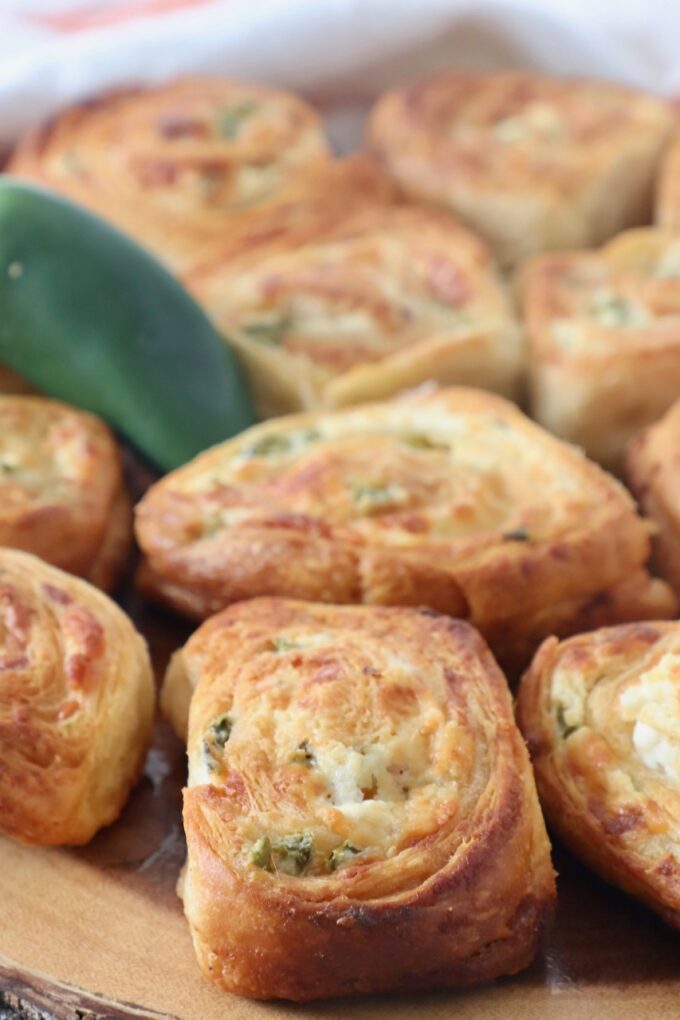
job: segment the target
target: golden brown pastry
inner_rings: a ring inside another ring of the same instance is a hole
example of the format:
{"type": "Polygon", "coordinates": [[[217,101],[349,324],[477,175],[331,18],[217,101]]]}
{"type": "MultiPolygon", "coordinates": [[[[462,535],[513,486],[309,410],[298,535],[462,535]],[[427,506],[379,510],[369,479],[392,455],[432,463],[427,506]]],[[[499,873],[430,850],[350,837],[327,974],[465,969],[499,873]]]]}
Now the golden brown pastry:
{"type": "Polygon", "coordinates": [[[124,481],[119,448],[108,427],[98,418],[64,404],[41,397],[0,395],[0,545],[24,549],[69,572],[80,575],[104,590],[111,589],[126,566],[132,538],[132,511],[124,481]]]}
{"type": "Polygon", "coordinates": [[[518,721],[529,745],[541,801],[550,826],[569,847],[604,878],[642,900],[677,929],[680,922],[680,623],[632,623],[574,637],[562,643],[550,637],[541,648],[521,684],[518,702],[518,721]]]}
{"type": "Polygon", "coordinates": [[[667,149],[659,177],[657,193],[656,221],[661,227],[676,230],[680,227],[680,134],[676,134],[667,149]]]}
{"type": "Polygon", "coordinates": [[[450,71],[387,93],[379,100],[369,121],[368,142],[409,197],[450,208],[487,240],[504,266],[513,264],[523,257],[548,249],[597,245],[621,230],[647,221],[651,210],[654,175],[665,144],[675,123],[670,104],[609,83],[546,77],[525,72],[477,73],[450,71]]]}
{"type": "Polygon", "coordinates": [[[631,441],[627,455],[627,479],[645,512],[658,525],[654,539],[654,558],[657,569],[671,584],[680,595],[680,401],[679,399],[658,423],[645,430],[631,441]]]}
{"type": "Polygon", "coordinates": [[[608,622],[671,615],[677,604],[667,584],[650,578],[644,566],[649,554],[649,525],[637,516],[632,500],[622,487],[579,453],[543,431],[502,398],[479,390],[420,390],[391,401],[332,413],[307,414],[270,421],[205,452],[152,487],[137,508],[137,534],[146,562],[139,580],[146,593],[201,620],[232,602],[259,595],[283,595],[323,602],[420,605],[472,620],[505,663],[523,660],[545,635],[608,622]]]}
{"type": "Polygon", "coordinates": [[[42,182],[93,209],[136,237],[176,270],[215,249],[241,248],[265,238],[305,236],[308,230],[354,201],[388,193],[386,182],[364,158],[332,161],[319,116],[309,105],[291,94],[262,86],[207,77],[182,79],[160,87],[112,93],[64,111],[44,128],[28,136],[18,147],[8,167],[12,173],[42,182]]]}
{"type": "Polygon", "coordinates": [[[529,349],[531,414],[549,430],[582,446],[591,457],[620,472],[627,441],[642,427],[657,419],[680,394],[680,239],[675,233],[648,228],[625,232],[596,252],[579,251],[544,255],[530,262],[522,273],[520,289],[529,349]]]}
{"type": "Polygon", "coordinates": [[[507,684],[482,639],[467,623],[411,609],[322,606],[280,599],[261,599],[234,606],[206,622],[174,659],[174,684],[196,688],[191,704],[188,747],[189,778],[183,801],[189,860],[181,891],[199,962],[206,976],[225,989],[255,998],[310,999],[378,991],[467,985],[519,970],[533,959],[555,893],[548,843],[525,747],[514,724],[507,684]]]}
{"type": "Polygon", "coordinates": [[[142,766],[151,735],[154,706],[153,678],[145,643],[121,609],[100,591],[24,552],[0,548],[0,831],[25,843],[49,845],[86,843],[98,829],[117,819],[142,766]]]}
{"type": "Polygon", "coordinates": [[[244,362],[262,418],[298,410],[340,406],[386,397],[427,380],[475,385],[517,397],[523,366],[521,337],[511,306],[485,246],[447,215],[412,207],[375,206],[362,209],[322,236],[273,254],[258,254],[242,261],[226,260],[188,275],[187,282],[244,362]]]}

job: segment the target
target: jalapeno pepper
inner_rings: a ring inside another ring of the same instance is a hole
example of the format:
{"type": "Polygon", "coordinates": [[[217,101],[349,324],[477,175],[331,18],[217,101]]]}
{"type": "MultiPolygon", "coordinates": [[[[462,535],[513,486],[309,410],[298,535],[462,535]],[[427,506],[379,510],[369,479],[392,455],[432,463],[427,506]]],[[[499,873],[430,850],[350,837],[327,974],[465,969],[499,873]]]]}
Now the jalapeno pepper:
{"type": "Polygon", "coordinates": [[[253,423],[254,416],[246,384],[235,360],[204,313],[178,281],[141,247],[99,218],[64,199],[6,176],[0,179],[0,360],[47,394],[99,414],[164,471],[177,467],[206,447],[230,437],[253,423]]]}

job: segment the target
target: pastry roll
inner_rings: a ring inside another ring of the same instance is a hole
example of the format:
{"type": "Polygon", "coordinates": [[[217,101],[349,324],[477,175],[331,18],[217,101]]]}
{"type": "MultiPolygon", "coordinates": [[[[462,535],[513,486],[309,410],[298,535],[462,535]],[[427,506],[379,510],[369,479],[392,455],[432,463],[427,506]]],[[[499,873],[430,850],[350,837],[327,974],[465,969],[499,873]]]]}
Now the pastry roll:
{"type": "Polygon", "coordinates": [[[407,207],[374,206],[362,210],[309,244],[239,262],[225,261],[189,275],[187,282],[244,361],[262,418],[303,409],[341,406],[384,397],[427,380],[475,385],[517,397],[523,365],[521,338],[512,309],[485,246],[445,214],[407,207]]]}
{"type": "Polygon", "coordinates": [[[37,180],[92,208],[147,245],[174,269],[186,265],[214,244],[221,248],[227,237],[236,247],[261,235],[271,239],[272,232],[298,229],[298,218],[293,207],[311,193],[320,216],[322,192],[330,206],[361,193],[353,187],[371,175],[360,171],[356,182],[351,160],[347,174],[331,160],[320,117],[307,103],[290,94],[262,86],[205,77],[185,79],[155,88],[112,93],[66,110],[42,129],[28,136],[18,147],[8,167],[11,173],[37,180]],[[295,182],[297,172],[303,172],[303,182],[295,182]]]}
{"type": "Polygon", "coordinates": [[[121,609],[100,591],[24,552],[0,548],[0,832],[26,843],[48,845],[85,843],[102,827],[117,819],[140,772],[151,735],[154,707],[153,677],[145,643],[121,609]]]}
{"type": "Polygon", "coordinates": [[[627,456],[627,479],[645,512],[657,524],[657,531],[654,537],[654,558],[657,569],[672,585],[676,593],[680,593],[680,476],[678,472],[678,457],[680,449],[680,400],[674,404],[661,421],[650,427],[634,438],[629,446],[627,456]]]}
{"type": "Polygon", "coordinates": [[[468,624],[414,609],[322,606],[281,599],[261,599],[233,606],[204,624],[174,658],[174,684],[193,687],[188,738],[189,777],[183,800],[188,862],[181,895],[203,973],[222,988],[251,997],[303,1000],[380,991],[467,985],[519,970],[532,960],[555,894],[549,847],[525,747],[515,726],[506,683],[482,639],[468,624]]]}
{"type": "Polygon", "coordinates": [[[522,274],[520,288],[529,348],[531,414],[549,430],[582,446],[591,457],[620,473],[627,442],[640,428],[656,420],[680,394],[680,238],[673,233],[649,228],[624,233],[596,252],[581,251],[545,255],[529,263],[522,274]]]}
{"type": "Polygon", "coordinates": [[[675,121],[669,103],[609,83],[545,77],[521,71],[488,74],[450,71],[387,93],[378,102],[369,121],[368,142],[408,197],[450,208],[488,241],[502,264],[509,266],[526,256],[548,249],[597,245],[625,228],[646,222],[650,214],[655,171],[675,121]]]}
{"type": "Polygon", "coordinates": [[[661,168],[658,185],[656,215],[656,222],[663,228],[678,230],[680,226],[680,135],[676,134],[668,147],[661,168]]]}
{"type": "Polygon", "coordinates": [[[631,623],[574,637],[561,643],[552,637],[545,642],[522,681],[518,701],[518,721],[529,745],[541,801],[550,826],[561,839],[603,878],[643,901],[671,925],[680,929],[680,852],[678,840],[680,813],[680,623],[631,623]]]}
{"type": "Polygon", "coordinates": [[[105,590],[111,589],[126,566],[132,538],[132,514],[130,500],[125,487],[119,448],[108,427],[98,418],[64,404],[40,397],[0,395],[0,546],[9,546],[31,552],[61,569],[81,576],[105,590]]]}
{"type": "Polygon", "coordinates": [[[523,659],[545,635],[591,624],[672,615],[676,602],[666,583],[651,579],[644,566],[649,554],[649,525],[638,517],[626,490],[578,452],[540,429],[503,398],[480,391],[453,388],[446,390],[423,389],[390,401],[341,411],[293,416],[264,423],[202,454],[152,487],[137,508],[136,533],[146,560],[139,579],[144,592],[199,620],[235,601],[261,595],[283,595],[323,602],[426,606],[456,616],[469,618],[488,638],[505,665],[523,659]]]}

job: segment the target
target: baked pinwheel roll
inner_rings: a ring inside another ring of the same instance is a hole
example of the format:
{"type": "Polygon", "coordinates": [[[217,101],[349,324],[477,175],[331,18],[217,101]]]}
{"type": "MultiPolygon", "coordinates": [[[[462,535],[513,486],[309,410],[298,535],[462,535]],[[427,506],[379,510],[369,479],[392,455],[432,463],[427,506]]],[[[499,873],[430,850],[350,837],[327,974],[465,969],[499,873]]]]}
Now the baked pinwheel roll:
{"type": "Polygon", "coordinates": [[[540,797],[549,824],[558,836],[603,878],[643,901],[671,925],[680,929],[680,849],[677,836],[680,817],[680,623],[632,623],[574,637],[562,643],[553,638],[545,642],[522,681],[518,701],[518,721],[529,745],[540,797]]]}
{"type": "Polygon", "coordinates": [[[649,525],[638,517],[631,498],[620,485],[576,451],[543,431],[502,398],[478,390],[420,390],[392,401],[333,412],[292,416],[265,423],[205,452],[152,487],[137,508],[136,530],[145,561],[138,581],[146,593],[195,618],[204,618],[230,603],[259,595],[282,595],[324,602],[427,606],[451,615],[468,618],[486,635],[503,663],[523,662],[544,636],[614,621],[672,615],[676,602],[666,583],[651,579],[644,566],[649,554],[649,525]]]}
{"type": "Polygon", "coordinates": [[[189,777],[183,805],[189,857],[181,895],[203,973],[224,989],[251,997],[303,1000],[394,989],[467,985],[519,970],[532,960],[555,895],[548,843],[525,747],[514,723],[507,684],[483,641],[469,624],[411,609],[324,606],[279,599],[262,599],[234,606],[205,623],[171,662],[172,686],[193,688],[188,737],[189,777]]]}
{"type": "Polygon", "coordinates": [[[591,457],[620,472],[626,444],[639,429],[657,419],[680,394],[680,240],[675,233],[648,228],[623,233],[597,252],[570,252],[545,255],[530,262],[522,274],[520,290],[529,347],[531,406],[533,416],[548,429],[582,446],[591,457]]]}
{"type": "Polygon", "coordinates": [[[645,430],[631,441],[627,453],[627,481],[645,512],[658,526],[653,540],[655,564],[658,570],[672,585],[676,593],[680,593],[680,476],[678,472],[678,459],[680,448],[680,400],[674,404],[661,421],[645,430]]]}
{"type": "Polygon", "coordinates": [[[320,118],[308,104],[290,94],[262,86],[207,77],[185,79],[155,88],[113,93],[69,109],[20,143],[9,165],[9,172],[41,182],[86,205],[133,235],[175,269],[186,266],[215,246],[239,248],[262,238],[304,236],[317,220],[331,217],[339,206],[389,190],[382,177],[363,160],[331,161],[320,118]],[[308,202],[305,213],[297,207],[308,202]]]}
{"type": "Polygon", "coordinates": [[[340,406],[384,397],[429,379],[479,386],[517,397],[524,360],[520,335],[511,306],[485,246],[446,215],[411,207],[366,207],[335,228],[301,246],[267,256],[260,252],[240,263],[227,260],[190,274],[186,280],[244,362],[262,418],[303,409],[340,406]]]}
{"type": "Polygon", "coordinates": [[[132,513],[130,500],[125,487],[119,448],[108,427],[98,418],[64,404],[41,397],[0,395],[0,545],[24,549],[69,572],[80,575],[103,589],[112,589],[126,565],[132,539],[132,513]]]}
{"type": "Polygon", "coordinates": [[[154,706],[153,678],[145,642],[119,607],[94,587],[24,552],[0,548],[0,832],[26,843],[48,845],[85,843],[102,827],[116,820],[140,772],[151,735],[154,706]]]}
{"type": "Polygon", "coordinates": [[[596,245],[625,228],[645,222],[650,215],[655,171],[675,121],[669,103],[604,82],[551,78],[524,72],[488,74],[450,71],[387,93],[378,102],[369,121],[368,142],[408,197],[450,208],[488,241],[502,264],[510,266],[526,256],[548,249],[596,245]]]}
{"type": "Polygon", "coordinates": [[[680,226],[680,135],[676,134],[668,148],[661,169],[658,185],[656,212],[656,222],[663,228],[678,230],[680,226]]]}

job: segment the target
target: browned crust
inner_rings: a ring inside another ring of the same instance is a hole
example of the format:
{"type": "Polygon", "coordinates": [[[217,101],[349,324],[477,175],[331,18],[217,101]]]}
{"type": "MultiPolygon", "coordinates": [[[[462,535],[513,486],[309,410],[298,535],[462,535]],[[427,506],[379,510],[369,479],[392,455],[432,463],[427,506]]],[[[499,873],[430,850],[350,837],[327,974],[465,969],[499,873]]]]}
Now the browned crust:
{"type": "Polygon", "coordinates": [[[519,293],[529,349],[530,403],[532,416],[551,431],[584,448],[588,455],[619,475],[623,471],[626,446],[636,432],[658,419],[671,405],[680,391],[680,330],[678,326],[676,280],[653,277],[649,265],[677,243],[677,236],[670,230],[643,228],[624,232],[597,251],[567,251],[543,255],[527,262],[519,275],[519,293]],[[589,317],[578,302],[599,290],[610,291],[641,305],[650,313],[647,322],[614,329],[589,317]],[[557,327],[576,330],[577,339],[559,342],[557,327]],[[569,285],[570,277],[583,273],[586,282],[569,285]],[[590,273],[596,282],[587,281],[590,273]]]}
{"type": "Polygon", "coordinates": [[[257,246],[303,241],[318,229],[344,217],[357,203],[391,201],[395,188],[370,157],[361,154],[341,160],[332,159],[318,113],[302,99],[284,91],[207,76],[197,76],[146,89],[116,90],[66,109],[20,141],[9,163],[8,172],[47,185],[105,217],[149,247],[173,269],[184,270],[197,262],[245,252],[257,246]],[[243,101],[244,96],[262,109],[261,126],[256,141],[242,147],[237,137],[214,137],[207,129],[230,103],[243,101]],[[277,183],[271,186],[265,179],[263,194],[232,195],[232,186],[242,165],[276,173],[277,183]],[[184,122],[189,135],[181,136],[184,122]],[[288,117],[282,127],[282,109],[288,117]],[[175,121],[180,135],[173,135],[175,121]]]}
{"type": "Polygon", "coordinates": [[[132,518],[130,497],[125,487],[120,449],[111,431],[101,419],[65,404],[39,396],[1,394],[0,399],[0,420],[3,432],[3,454],[12,465],[16,444],[17,471],[2,472],[0,479],[0,545],[24,550],[38,556],[57,567],[85,578],[104,590],[111,590],[125,569],[132,542],[132,518]],[[66,467],[60,467],[58,457],[70,457],[66,467]],[[26,444],[30,446],[25,464],[23,449],[26,444]],[[53,482],[62,489],[55,494],[51,488],[53,482]],[[28,481],[21,481],[25,470],[28,481]]]}
{"type": "Polygon", "coordinates": [[[192,268],[184,278],[242,362],[249,379],[258,415],[263,418],[301,410],[346,406],[387,397],[432,379],[442,384],[476,385],[514,398],[520,394],[524,356],[522,337],[505,287],[485,246],[449,214],[414,206],[366,203],[324,228],[321,220],[308,238],[282,236],[247,253],[229,253],[192,268]],[[265,343],[248,333],[249,324],[263,315],[289,323],[276,343],[265,343]],[[312,319],[337,323],[337,335],[305,336],[305,303],[318,300],[312,319]],[[364,315],[362,327],[348,329],[339,319],[350,310],[354,321],[364,315]]]}
{"type": "Polygon", "coordinates": [[[661,421],[636,436],[629,445],[627,453],[626,478],[644,511],[658,526],[653,540],[654,560],[658,572],[671,583],[676,593],[680,592],[680,400],[674,404],[661,421]]]}
{"type": "Polygon", "coordinates": [[[653,810],[647,813],[645,806],[626,812],[609,803],[596,767],[591,773],[576,769],[569,759],[548,703],[552,678],[559,660],[569,653],[585,667],[602,645],[611,657],[620,659],[622,668],[640,651],[651,646],[664,635],[679,628],[674,622],[651,622],[622,625],[571,638],[563,643],[549,637],[542,645],[521,682],[517,702],[517,720],[529,748],[542,807],[550,828],[570,849],[603,878],[639,899],[662,917],[667,924],[680,930],[680,869],[658,861],[652,847],[656,830],[653,810]],[[649,852],[645,851],[644,840],[630,846],[620,837],[631,830],[643,832],[649,823],[649,852]]]}
{"type": "MultiPolygon", "coordinates": [[[[529,543],[499,540],[471,554],[424,538],[422,546],[407,551],[381,543],[379,536],[366,542],[346,541],[320,513],[303,517],[274,511],[274,518],[264,526],[246,524],[225,531],[223,539],[202,556],[189,541],[177,542],[171,529],[189,497],[174,489],[182,475],[170,475],[151,490],[137,508],[137,536],[146,558],[138,577],[144,594],[199,620],[233,602],[260,595],[280,595],[324,602],[427,606],[450,615],[468,618],[486,635],[503,664],[514,669],[525,664],[535,645],[552,632],[573,633],[585,625],[619,622],[635,616],[661,618],[675,614],[677,602],[665,583],[652,580],[644,568],[650,549],[648,525],[635,515],[633,503],[621,487],[572,449],[545,434],[499,397],[471,390],[453,389],[403,399],[394,406],[428,405],[445,413],[486,406],[525,435],[528,442],[540,443],[546,458],[562,460],[566,470],[577,470],[583,487],[601,495],[586,517],[572,520],[559,536],[529,543]]],[[[307,415],[281,421],[283,429],[292,420],[306,429],[320,416],[307,415]]],[[[203,456],[207,474],[222,456],[218,447],[203,456]]],[[[388,405],[375,405],[361,409],[369,415],[388,405]]],[[[549,499],[549,495],[532,491],[531,499],[549,499]]]]}
{"type": "Polygon", "coordinates": [[[99,828],[116,820],[142,768],[151,737],[154,711],[153,675],[145,643],[121,608],[89,583],[58,570],[32,555],[12,549],[0,549],[0,616],[2,620],[0,707],[0,831],[22,842],[39,845],[78,845],[88,842],[99,828]]]}
{"type": "Polygon", "coordinates": [[[522,71],[480,72],[446,70],[385,93],[376,104],[369,119],[367,140],[408,197],[450,208],[488,241],[502,264],[511,265],[541,250],[596,245],[626,228],[649,221],[655,171],[675,121],[668,103],[612,84],[576,78],[559,78],[522,71]],[[522,132],[505,145],[497,131],[498,124],[515,121],[534,105],[540,120],[548,116],[547,135],[522,132]]]}
{"type": "Polygon", "coordinates": [[[129,564],[133,541],[132,528],[133,514],[131,497],[124,487],[119,490],[112,504],[104,536],[95,556],[87,571],[86,580],[107,592],[114,590],[129,564]]]}
{"type": "MultiPolygon", "coordinates": [[[[525,747],[512,721],[512,709],[505,681],[482,639],[468,624],[410,610],[301,605],[287,600],[263,599],[234,606],[205,623],[183,652],[186,669],[196,656],[207,674],[225,661],[211,662],[211,641],[224,639],[224,628],[243,623],[243,634],[276,633],[284,618],[311,614],[321,630],[326,620],[337,626],[347,619],[347,639],[370,645],[387,621],[410,655],[427,648],[427,657],[465,676],[468,687],[459,689],[471,712],[484,712],[466,725],[480,735],[478,750],[489,757],[491,773],[470,811],[456,817],[455,825],[432,833],[415,846],[418,870],[390,893],[372,895],[362,868],[353,867],[332,875],[290,879],[254,869],[230,854],[230,836],[218,819],[225,798],[239,797],[239,775],[228,770],[229,786],[193,786],[184,792],[184,819],[189,855],[183,897],[199,962],[206,975],[223,988],[254,998],[284,998],[298,1001],[389,990],[465,986],[525,967],[537,950],[554,897],[554,877],[525,747]],[[431,861],[439,853],[447,864],[433,873],[431,861]],[[452,847],[447,858],[441,843],[452,847]]],[[[211,694],[200,679],[191,711],[211,694]]],[[[373,863],[374,880],[379,883],[380,864],[373,863]]]]}

